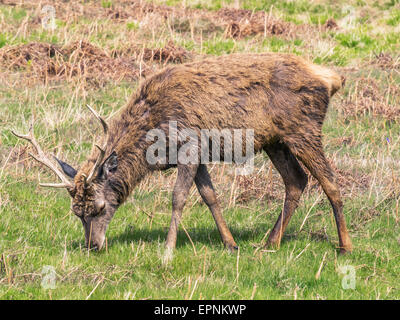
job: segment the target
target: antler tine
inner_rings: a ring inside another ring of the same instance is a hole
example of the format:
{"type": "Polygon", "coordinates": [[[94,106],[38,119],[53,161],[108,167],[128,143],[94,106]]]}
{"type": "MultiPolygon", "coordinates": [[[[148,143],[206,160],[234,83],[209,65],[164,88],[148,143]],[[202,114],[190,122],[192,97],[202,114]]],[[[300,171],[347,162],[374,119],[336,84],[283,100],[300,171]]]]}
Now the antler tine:
{"type": "Polygon", "coordinates": [[[94,179],[94,175],[95,173],[102,163],[104,159],[105,155],[105,151],[107,144],[108,126],[106,122],[90,105],[86,105],[87,107],[100,122],[103,128],[104,133],[106,136],[104,140],[105,141],[103,147],[101,147],[96,144],[94,145],[99,149],[100,153],[98,157],[87,178],[85,176],[85,185],[87,185],[94,179]]]}
{"type": "Polygon", "coordinates": [[[96,144],[94,145],[99,149],[100,153],[100,154],[97,159],[94,166],[92,168],[87,178],[85,178],[85,184],[88,185],[94,179],[94,175],[95,173],[102,163],[104,159],[105,155],[105,150],[96,144]]]}
{"type": "Polygon", "coordinates": [[[71,184],[59,183],[61,184],[53,183],[40,183],[38,184],[42,187],[60,188],[66,188],[71,187],[71,184]]]}
{"type": "Polygon", "coordinates": [[[108,126],[105,120],[94,110],[91,106],[87,104],[86,107],[87,105],[87,107],[99,121],[100,121],[103,128],[104,134],[108,135],[108,126]]]}
{"type": "Polygon", "coordinates": [[[64,188],[69,187],[73,187],[72,183],[68,179],[57,167],[52,161],[48,159],[48,158],[42,150],[36,140],[33,133],[33,125],[31,125],[28,134],[22,135],[24,134],[19,134],[12,130],[11,132],[17,137],[26,140],[31,143],[36,151],[37,155],[30,153],[28,154],[37,161],[43,164],[51,170],[59,177],[62,182],[61,184],[39,184],[42,186],[47,187],[64,188]]]}

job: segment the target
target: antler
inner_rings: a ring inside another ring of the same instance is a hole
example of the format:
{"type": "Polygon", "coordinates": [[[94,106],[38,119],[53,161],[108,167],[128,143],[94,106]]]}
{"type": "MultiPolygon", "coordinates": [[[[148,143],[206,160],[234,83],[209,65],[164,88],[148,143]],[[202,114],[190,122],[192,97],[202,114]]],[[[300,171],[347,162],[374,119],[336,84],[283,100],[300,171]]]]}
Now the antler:
{"type": "Polygon", "coordinates": [[[85,185],[87,185],[91,183],[94,178],[95,173],[101,165],[104,159],[105,155],[105,151],[107,144],[108,126],[105,120],[92,108],[88,105],[86,106],[100,122],[103,128],[104,133],[106,137],[104,141],[105,141],[103,147],[98,146],[100,145],[95,144],[95,146],[99,149],[100,153],[100,154],[90,172],[88,176],[89,177],[85,177],[85,185]]]}
{"type": "Polygon", "coordinates": [[[60,179],[63,182],[58,184],[48,183],[40,183],[39,185],[44,187],[63,188],[73,188],[73,184],[69,180],[58,168],[45,154],[40,147],[36,140],[34,136],[33,129],[33,123],[32,123],[29,130],[29,133],[25,135],[19,134],[12,130],[12,133],[17,137],[28,141],[32,144],[36,151],[36,155],[29,153],[29,155],[37,161],[43,164],[53,171],[60,179]]]}
{"type": "Polygon", "coordinates": [[[101,123],[103,127],[104,133],[105,134],[107,135],[108,133],[108,126],[106,122],[92,107],[88,105],[86,105],[87,107],[93,114],[101,123]]]}

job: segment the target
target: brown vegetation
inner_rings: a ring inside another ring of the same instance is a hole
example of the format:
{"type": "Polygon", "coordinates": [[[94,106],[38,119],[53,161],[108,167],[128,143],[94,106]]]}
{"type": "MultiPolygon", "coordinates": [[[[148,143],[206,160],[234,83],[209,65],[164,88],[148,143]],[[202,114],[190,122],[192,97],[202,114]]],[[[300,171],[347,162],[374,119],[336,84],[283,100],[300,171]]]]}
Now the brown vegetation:
{"type": "MultiPolygon", "coordinates": [[[[298,36],[298,33],[305,30],[307,26],[298,26],[292,23],[286,22],[278,19],[269,13],[262,11],[253,12],[255,11],[240,9],[232,9],[224,8],[217,11],[216,16],[226,25],[225,30],[225,37],[239,38],[261,34],[265,36],[278,35],[289,38],[298,36]]],[[[306,29],[310,29],[309,25],[306,29]]]]}
{"type": "Polygon", "coordinates": [[[375,55],[375,58],[372,63],[378,66],[382,69],[385,70],[389,70],[400,69],[400,56],[394,57],[391,54],[382,52],[380,53],[375,55]]]}
{"type": "Polygon", "coordinates": [[[350,89],[350,93],[349,94],[340,105],[339,110],[347,117],[354,117],[361,115],[370,114],[374,116],[381,116],[389,120],[397,120],[400,116],[400,87],[395,83],[388,83],[388,85],[383,88],[379,85],[377,81],[372,78],[367,78],[363,77],[363,78],[356,80],[354,84],[350,89]]]}
{"type": "Polygon", "coordinates": [[[149,72],[153,72],[154,68],[143,62],[143,60],[167,63],[170,62],[183,62],[190,58],[190,54],[185,50],[177,46],[170,42],[163,48],[152,49],[146,48],[133,48],[121,54],[108,55],[105,51],[94,45],[85,41],[77,41],[68,44],[62,47],[52,44],[35,42],[16,46],[6,46],[0,50],[0,65],[1,69],[10,71],[15,70],[23,71],[33,80],[37,79],[42,81],[57,80],[70,80],[73,78],[78,78],[90,84],[101,85],[108,81],[135,80],[142,76],[146,76],[149,72]]]}
{"type": "Polygon", "coordinates": [[[339,28],[336,22],[333,18],[328,19],[325,23],[324,26],[327,29],[337,29],[339,28]]]}
{"type": "Polygon", "coordinates": [[[0,64],[3,69],[25,71],[27,75],[34,80],[38,79],[42,81],[55,80],[71,80],[74,76],[91,83],[101,84],[106,80],[137,79],[139,76],[139,65],[131,59],[127,58],[110,58],[102,49],[83,41],[79,41],[60,47],[56,45],[44,43],[32,43],[20,45],[12,47],[5,47],[0,50],[0,64]]]}
{"type": "Polygon", "coordinates": [[[143,52],[143,59],[149,61],[163,62],[164,64],[170,62],[183,63],[191,58],[191,54],[185,49],[175,45],[171,40],[165,47],[153,49],[145,48],[143,52]]]}

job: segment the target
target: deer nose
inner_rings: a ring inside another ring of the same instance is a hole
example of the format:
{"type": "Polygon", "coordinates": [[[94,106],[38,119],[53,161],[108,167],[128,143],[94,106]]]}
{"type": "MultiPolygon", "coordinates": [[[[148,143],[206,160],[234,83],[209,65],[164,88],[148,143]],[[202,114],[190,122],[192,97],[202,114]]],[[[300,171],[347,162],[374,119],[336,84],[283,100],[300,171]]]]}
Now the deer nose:
{"type": "Polygon", "coordinates": [[[94,251],[99,251],[103,248],[105,237],[101,237],[98,239],[94,239],[90,241],[90,244],[87,240],[85,243],[86,248],[87,248],[94,251]]]}
{"type": "Polygon", "coordinates": [[[105,207],[105,201],[103,200],[96,200],[94,204],[96,211],[96,213],[100,213],[105,207]]]}
{"type": "Polygon", "coordinates": [[[101,238],[94,241],[93,242],[93,247],[95,251],[100,251],[103,247],[104,242],[105,238],[106,237],[101,237],[101,238]]]}

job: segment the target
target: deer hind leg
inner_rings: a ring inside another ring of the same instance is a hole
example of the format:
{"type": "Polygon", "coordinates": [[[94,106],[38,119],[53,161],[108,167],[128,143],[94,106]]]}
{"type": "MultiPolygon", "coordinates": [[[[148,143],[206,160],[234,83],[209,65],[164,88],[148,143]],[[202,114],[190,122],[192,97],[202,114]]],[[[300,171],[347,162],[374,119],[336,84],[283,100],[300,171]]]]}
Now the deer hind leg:
{"type": "Polygon", "coordinates": [[[300,143],[296,143],[296,147],[291,149],[292,151],[307,168],[310,172],[318,181],[320,183],[332,206],[336,222],[338,232],[340,253],[352,252],[352,243],[347,229],[343,211],[343,202],[342,202],[339,189],[336,183],[331,169],[325,157],[321,141],[317,138],[311,142],[307,141],[303,141],[300,143]]]}
{"type": "Polygon", "coordinates": [[[283,209],[267,241],[266,246],[279,248],[283,234],[291,218],[293,213],[297,207],[302,193],[307,184],[307,175],[306,175],[296,159],[286,145],[281,143],[277,143],[273,145],[266,147],[265,150],[274,165],[280,174],[285,185],[285,190],[286,194],[283,209]]]}
{"type": "Polygon", "coordinates": [[[190,189],[193,184],[194,178],[197,172],[198,165],[178,165],[178,170],[177,179],[174,188],[172,198],[172,214],[170,226],[167,237],[166,244],[166,251],[163,258],[163,262],[167,262],[172,259],[173,248],[175,248],[177,239],[177,233],[183,209],[187,199],[190,189]]]}
{"type": "Polygon", "coordinates": [[[195,177],[195,183],[200,194],[203,200],[209,208],[212,214],[220,234],[222,240],[226,248],[231,252],[237,249],[237,245],[222,215],[221,209],[214,190],[206,165],[200,163],[197,173],[195,177]]]}

